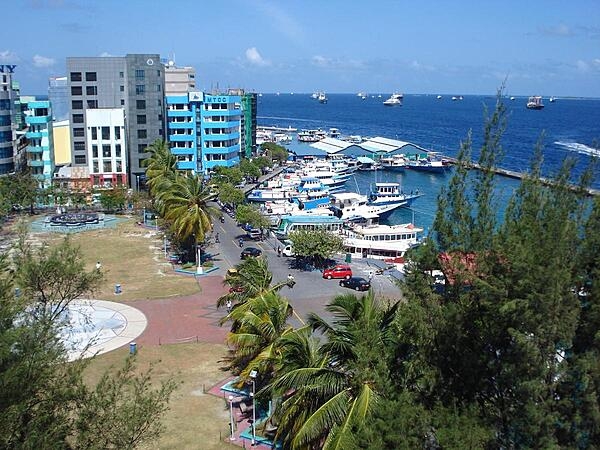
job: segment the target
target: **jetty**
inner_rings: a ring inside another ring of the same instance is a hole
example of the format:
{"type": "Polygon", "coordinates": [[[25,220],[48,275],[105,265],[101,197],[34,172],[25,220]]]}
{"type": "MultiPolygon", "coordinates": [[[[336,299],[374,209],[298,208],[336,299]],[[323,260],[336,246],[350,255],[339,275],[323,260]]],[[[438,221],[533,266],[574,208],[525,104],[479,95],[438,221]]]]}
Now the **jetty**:
{"type": "MultiPolygon", "coordinates": [[[[525,172],[520,172],[501,168],[497,167],[490,169],[497,175],[509,178],[521,180],[528,176],[529,174],[525,172]]],[[[584,190],[588,196],[596,196],[600,195],[600,190],[591,188],[587,188],[584,190]]],[[[555,184],[554,180],[545,177],[541,177],[540,180],[544,185],[551,186],[555,184]]],[[[449,162],[453,164],[457,164],[457,159],[443,155],[442,159],[449,162]]],[[[472,162],[468,165],[472,169],[478,170],[482,170],[482,167],[478,163],[472,162]]],[[[581,189],[576,185],[569,185],[570,189],[575,191],[581,189]]]]}
{"type": "Polygon", "coordinates": [[[260,130],[268,131],[283,132],[297,132],[298,130],[299,129],[290,126],[288,127],[267,126],[266,126],[257,126],[257,131],[260,130]]]}

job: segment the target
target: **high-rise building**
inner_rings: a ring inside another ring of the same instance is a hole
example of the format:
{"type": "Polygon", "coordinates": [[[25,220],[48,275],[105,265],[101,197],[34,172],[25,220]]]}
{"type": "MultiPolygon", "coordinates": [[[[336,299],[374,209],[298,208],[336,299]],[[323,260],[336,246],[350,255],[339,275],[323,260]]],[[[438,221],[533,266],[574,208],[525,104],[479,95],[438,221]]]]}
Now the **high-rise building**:
{"type": "Polygon", "coordinates": [[[48,97],[52,105],[53,121],[63,121],[69,119],[69,92],[68,79],[65,75],[61,77],[53,77],[49,78],[48,93],[48,97]]]}
{"type": "Polygon", "coordinates": [[[15,133],[16,129],[15,118],[15,102],[17,95],[13,88],[12,77],[10,73],[0,73],[0,175],[8,174],[15,170],[14,156],[16,152],[16,144],[15,133]]]}
{"type": "Polygon", "coordinates": [[[68,84],[69,88],[71,132],[73,166],[89,166],[87,139],[86,111],[91,109],[106,108],[124,108],[126,120],[127,170],[129,181],[144,174],[143,160],[147,157],[146,147],[157,139],[163,139],[164,119],[164,83],[165,71],[158,54],[129,54],[124,57],[67,57],[68,84]]]}
{"type": "Polygon", "coordinates": [[[257,117],[257,93],[243,93],[241,98],[242,110],[241,134],[242,138],[241,145],[241,155],[247,158],[249,158],[256,153],[257,148],[256,139],[257,117]]]}
{"type": "Polygon", "coordinates": [[[173,61],[169,61],[165,66],[165,96],[185,95],[189,92],[196,91],[195,69],[192,67],[179,67],[175,66],[173,61]]]}
{"type": "Polygon", "coordinates": [[[125,152],[126,146],[126,139],[125,114],[123,108],[90,109],[86,110],[87,140],[87,149],[88,165],[91,181],[93,187],[109,188],[127,184],[127,160],[125,152]]]}
{"type": "Polygon", "coordinates": [[[185,169],[200,173],[206,173],[218,166],[230,167],[239,164],[241,111],[241,99],[240,95],[216,94],[205,94],[201,92],[190,92],[186,95],[170,96],[166,97],[167,107],[167,130],[169,145],[172,153],[177,156],[177,164],[179,169],[185,169]]]}
{"type": "Polygon", "coordinates": [[[55,165],[53,138],[53,127],[51,105],[48,100],[36,101],[38,100],[28,102],[28,108],[25,115],[25,121],[28,127],[25,137],[27,138],[27,145],[26,150],[27,162],[30,172],[38,181],[41,187],[49,187],[51,183],[55,165]]]}

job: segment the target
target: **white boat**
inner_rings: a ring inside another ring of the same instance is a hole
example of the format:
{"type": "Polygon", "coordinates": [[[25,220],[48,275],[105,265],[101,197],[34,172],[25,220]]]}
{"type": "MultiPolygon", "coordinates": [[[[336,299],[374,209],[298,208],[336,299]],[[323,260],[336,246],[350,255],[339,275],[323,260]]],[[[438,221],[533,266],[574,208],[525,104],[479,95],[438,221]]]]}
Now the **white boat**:
{"type": "Polygon", "coordinates": [[[511,101],[514,101],[515,99],[514,95],[513,97],[512,95],[510,98],[511,101]]]}
{"type": "Polygon", "coordinates": [[[356,225],[344,230],[344,243],[345,251],[356,258],[370,258],[383,260],[393,263],[403,263],[402,259],[406,251],[419,243],[418,234],[422,232],[423,228],[417,227],[410,223],[391,226],[385,225],[374,225],[360,226],[356,225]]]}
{"type": "Polygon", "coordinates": [[[369,95],[363,92],[360,92],[356,95],[359,97],[364,100],[364,98],[365,100],[368,96],[369,95]]]}
{"type": "Polygon", "coordinates": [[[403,94],[395,93],[394,93],[387,100],[382,103],[386,106],[402,106],[403,94]]]}
{"type": "Polygon", "coordinates": [[[421,171],[436,173],[445,173],[447,169],[451,166],[443,160],[440,154],[433,152],[429,152],[425,155],[418,155],[413,159],[409,159],[407,160],[405,168],[414,170],[421,171]]]}
{"type": "Polygon", "coordinates": [[[437,95],[437,99],[442,99],[442,95],[437,95]]]}
{"type": "Polygon", "coordinates": [[[554,96],[552,96],[549,98],[549,102],[555,102],[555,100],[556,100],[554,96]]]}
{"type": "Polygon", "coordinates": [[[526,105],[527,109],[542,110],[544,107],[541,96],[531,96],[531,98],[530,96],[526,105]]]}
{"type": "Polygon", "coordinates": [[[299,142],[317,142],[327,137],[327,133],[320,129],[312,129],[310,130],[302,130],[297,134],[297,138],[299,142]]]}
{"type": "Polygon", "coordinates": [[[307,230],[324,230],[336,233],[340,233],[343,227],[343,221],[335,216],[311,214],[307,214],[303,215],[295,215],[282,217],[274,233],[279,237],[284,238],[290,233],[294,231],[307,230]]]}
{"type": "Polygon", "coordinates": [[[458,99],[458,97],[454,96],[452,96],[451,100],[453,101],[457,101],[458,99]]]}
{"type": "Polygon", "coordinates": [[[393,156],[385,157],[381,158],[380,161],[382,169],[397,171],[404,171],[408,162],[407,158],[403,155],[391,155],[393,156]]]}
{"type": "Polygon", "coordinates": [[[339,130],[340,129],[334,128],[330,128],[329,131],[329,137],[334,138],[338,138],[342,135],[341,134],[339,130]]]}
{"type": "Polygon", "coordinates": [[[318,101],[323,104],[326,104],[328,100],[325,94],[326,93],[321,92],[318,97],[318,101]]]}
{"type": "Polygon", "coordinates": [[[405,193],[400,187],[399,183],[385,183],[381,182],[371,185],[371,192],[369,198],[370,204],[381,206],[392,204],[398,204],[398,207],[403,206],[410,206],[414,200],[423,195],[418,190],[405,193]]]}
{"type": "Polygon", "coordinates": [[[331,195],[331,209],[335,212],[336,216],[342,219],[351,221],[362,220],[370,222],[378,222],[379,217],[387,215],[402,205],[400,204],[376,205],[370,204],[367,196],[354,193],[339,193],[331,195]]]}
{"type": "Polygon", "coordinates": [[[313,94],[312,92],[311,98],[314,99],[318,99],[319,95],[319,93],[318,92],[314,92],[313,94]]]}

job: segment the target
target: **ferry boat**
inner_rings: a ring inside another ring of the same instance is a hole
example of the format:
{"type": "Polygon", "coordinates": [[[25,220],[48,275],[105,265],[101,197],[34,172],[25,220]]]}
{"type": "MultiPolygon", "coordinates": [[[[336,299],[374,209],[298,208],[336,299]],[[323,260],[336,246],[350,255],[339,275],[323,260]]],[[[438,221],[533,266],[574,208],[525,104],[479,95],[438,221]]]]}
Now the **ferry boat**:
{"type": "Polygon", "coordinates": [[[326,132],[320,129],[315,129],[317,130],[311,129],[313,130],[302,130],[297,134],[297,138],[299,142],[317,142],[323,139],[327,136],[326,132]]]}
{"type": "Polygon", "coordinates": [[[407,160],[405,168],[413,170],[430,172],[435,173],[444,173],[451,166],[442,160],[442,159],[437,153],[433,152],[428,152],[425,157],[418,156],[414,159],[407,160]]]}
{"type": "Polygon", "coordinates": [[[395,93],[394,93],[387,100],[382,103],[386,106],[402,106],[403,94],[395,93]]]}
{"type": "Polygon", "coordinates": [[[418,197],[422,196],[418,189],[409,193],[405,193],[400,187],[399,183],[385,183],[379,182],[371,185],[371,192],[369,198],[369,202],[371,205],[382,206],[392,204],[397,204],[397,207],[404,206],[410,206],[418,197]]]}
{"type": "Polygon", "coordinates": [[[403,171],[406,167],[408,161],[405,155],[393,155],[388,157],[384,157],[380,159],[381,167],[384,169],[395,171],[403,171]]]}
{"type": "Polygon", "coordinates": [[[530,96],[526,105],[527,109],[542,110],[544,107],[541,96],[531,96],[531,98],[530,96]]]}
{"type": "Polygon", "coordinates": [[[330,208],[334,211],[335,215],[343,220],[348,220],[352,221],[359,220],[364,220],[372,223],[377,222],[380,217],[388,215],[394,210],[402,206],[402,203],[391,203],[384,205],[378,205],[370,203],[367,196],[354,193],[339,193],[331,195],[331,204],[330,208]]]}
{"type": "Polygon", "coordinates": [[[346,182],[350,176],[350,174],[339,174],[330,170],[312,170],[308,169],[304,171],[305,175],[309,177],[316,178],[321,181],[324,187],[328,188],[333,191],[342,189],[342,187],[346,182]]]}
{"type": "Polygon", "coordinates": [[[268,202],[286,200],[290,199],[298,192],[294,189],[290,188],[286,189],[280,188],[266,188],[264,189],[255,189],[250,192],[247,197],[249,201],[261,203],[268,202]]]}
{"type": "Polygon", "coordinates": [[[298,187],[297,194],[292,196],[292,199],[299,205],[300,209],[307,209],[305,210],[316,208],[320,206],[328,206],[330,201],[329,199],[330,191],[320,180],[316,178],[307,177],[302,179],[301,183],[298,187]]]}
{"type": "Polygon", "coordinates": [[[318,99],[319,103],[324,104],[326,104],[328,100],[325,94],[326,93],[321,92],[318,97],[318,99]]]}
{"type": "Polygon", "coordinates": [[[341,134],[338,128],[330,128],[329,131],[329,137],[338,139],[341,135],[341,134]]]}
{"type": "Polygon", "coordinates": [[[341,232],[343,228],[343,221],[335,216],[317,215],[305,214],[307,215],[295,215],[282,217],[275,230],[276,236],[280,238],[286,238],[291,232],[303,230],[308,230],[312,231],[317,230],[324,230],[337,233],[341,232]]]}
{"type": "Polygon", "coordinates": [[[345,251],[356,258],[370,258],[384,260],[394,263],[401,263],[404,255],[407,250],[419,243],[418,234],[422,232],[423,228],[417,227],[410,223],[391,226],[383,225],[354,226],[344,230],[344,243],[345,251]]]}

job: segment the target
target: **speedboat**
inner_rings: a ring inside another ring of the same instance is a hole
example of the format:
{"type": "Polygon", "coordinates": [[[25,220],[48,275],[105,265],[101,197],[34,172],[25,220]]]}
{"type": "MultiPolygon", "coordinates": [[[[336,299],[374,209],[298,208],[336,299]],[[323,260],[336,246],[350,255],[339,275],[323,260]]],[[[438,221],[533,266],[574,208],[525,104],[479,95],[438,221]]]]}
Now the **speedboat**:
{"type": "Polygon", "coordinates": [[[526,105],[527,109],[542,110],[544,107],[541,96],[531,96],[531,98],[530,96],[526,105]]]}
{"type": "Polygon", "coordinates": [[[437,95],[437,99],[442,99],[442,95],[437,95]]]}
{"type": "Polygon", "coordinates": [[[387,100],[382,103],[386,106],[402,106],[403,94],[395,93],[394,93],[387,100]]]}
{"type": "Polygon", "coordinates": [[[414,200],[423,195],[419,191],[418,189],[409,193],[405,193],[400,187],[399,183],[380,183],[371,184],[371,192],[369,198],[369,204],[379,206],[394,204],[399,205],[396,207],[405,206],[410,206],[414,200]]]}

